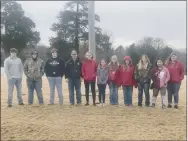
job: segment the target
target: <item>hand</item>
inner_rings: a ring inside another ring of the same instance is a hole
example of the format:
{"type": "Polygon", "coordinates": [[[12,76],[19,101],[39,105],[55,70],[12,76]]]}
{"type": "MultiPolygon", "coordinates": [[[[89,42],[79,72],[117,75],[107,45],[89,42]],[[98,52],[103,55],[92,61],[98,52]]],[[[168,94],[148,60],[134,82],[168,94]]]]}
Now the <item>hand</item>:
{"type": "Polygon", "coordinates": [[[66,83],[68,83],[68,79],[66,79],[66,83]]]}
{"type": "Polygon", "coordinates": [[[139,86],[136,85],[133,87],[137,88],[139,86]]]}

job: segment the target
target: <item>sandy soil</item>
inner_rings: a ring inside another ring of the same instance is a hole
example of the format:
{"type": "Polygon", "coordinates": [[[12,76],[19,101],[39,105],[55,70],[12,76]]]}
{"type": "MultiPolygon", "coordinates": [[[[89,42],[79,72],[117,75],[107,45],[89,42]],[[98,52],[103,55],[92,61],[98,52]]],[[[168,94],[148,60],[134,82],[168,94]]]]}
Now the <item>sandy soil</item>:
{"type": "MultiPolygon", "coordinates": [[[[157,107],[154,109],[145,107],[141,108],[137,107],[137,90],[134,88],[133,102],[135,106],[131,108],[128,108],[123,105],[123,96],[122,91],[119,91],[119,96],[120,106],[114,106],[108,105],[109,101],[108,91],[106,96],[107,102],[105,107],[84,106],[85,102],[85,96],[82,97],[83,105],[79,106],[70,106],[69,104],[67,84],[63,81],[64,102],[63,106],[56,105],[50,106],[47,105],[49,101],[49,87],[46,78],[43,79],[43,93],[45,101],[45,105],[40,107],[35,94],[35,102],[33,106],[26,105],[24,106],[18,106],[17,103],[16,91],[14,91],[13,105],[12,109],[7,107],[7,81],[5,77],[1,75],[1,139],[4,140],[71,140],[84,140],[88,139],[95,140],[141,140],[145,139],[150,140],[186,140],[186,80],[183,81],[180,92],[180,101],[179,99],[180,106],[178,110],[173,108],[162,110],[161,107],[161,103],[160,94],[158,97],[157,107]]],[[[23,98],[25,103],[27,104],[27,89],[25,79],[23,82],[23,98]]],[[[55,99],[58,104],[58,98],[56,94],[55,99]]],[[[83,86],[81,91],[84,91],[83,86]]]]}

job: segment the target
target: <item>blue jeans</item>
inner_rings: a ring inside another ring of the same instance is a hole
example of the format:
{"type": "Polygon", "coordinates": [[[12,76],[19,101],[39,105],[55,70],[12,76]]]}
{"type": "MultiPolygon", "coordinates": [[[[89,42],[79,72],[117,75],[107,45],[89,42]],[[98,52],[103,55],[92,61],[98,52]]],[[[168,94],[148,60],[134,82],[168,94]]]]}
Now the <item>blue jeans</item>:
{"type": "Polygon", "coordinates": [[[19,104],[23,103],[22,96],[22,90],[21,92],[22,86],[22,82],[21,84],[22,80],[21,78],[11,78],[13,79],[9,79],[8,82],[8,102],[7,100],[8,105],[12,105],[13,94],[14,88],[14,84],[16,86],[17,92],[17,96],[18,102],[19,104]]]}
{"type": "Polygon", "coordinates": [[[143,95],[143,91],[145,94],[145,105],[148,106],[150,105],[150,95],[149,91],[150,83],[138,83],[138,92],[139,90],[138,95],[138,105],[142,105],[143,95]]]}
{"type": "Polygon", "coordinates": [[[132,95],[133,87],[131,86],[123,86],[124,100],[124,104],[127,105],[132,105],[132,95]]]}
{"type": "Polygon", "coordinates": [[[109,84],[110,94],[110,104],[114,105],[118,104],[118,87],[114,82],[110,82],[109,84]]]}
{"type": "Polygon", "coordinates": [[[57,89],[59,100],[59,104],[62,105],[63,104],[63,100],[62,85],[62,77],[48,77],[48,80],[50,88],[50,104],[54,104],[55,90],[55,86],[57,89]]]}
{"type": "Polygon", "coordinates": [[[28,93],[28,102],[29,104],[33,104],[34,92],[35,89],[37,94],[37,95],[39,103],[39,104],[43,104],[45,102],[43,102],[42,87],[42,79],[36,80],[38,81],[34,80],[33,80],[29,78],[27,78],[28,93]]]}
{"type": "Polygon", "coordinates": [[[182,83],[173,83],[169,82],[167,86],[168,94],[168,104],[172,104],[172,95],[174,95],[174,104],[177,105],[178,105],[179,97],[179,91],[181,84],[182,83]]]}
{"type": "Polygon", "coordinates": [[[69,98],[70,104],[74,104],[75,103],[74,100],[74,88],[76,91],[76,96],[77,104],[81,104],[81,80],[79,79],[68,79],[68,83],[69,93],[69,98]]]}

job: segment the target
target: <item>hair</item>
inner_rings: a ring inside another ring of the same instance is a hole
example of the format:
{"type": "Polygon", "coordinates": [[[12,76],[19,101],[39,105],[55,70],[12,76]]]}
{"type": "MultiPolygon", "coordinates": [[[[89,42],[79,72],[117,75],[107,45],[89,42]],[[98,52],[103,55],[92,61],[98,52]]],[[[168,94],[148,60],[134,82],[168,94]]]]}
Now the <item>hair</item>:
{"type": "Polygon", "coordinates": [[[139,70],[143,69],[144,68],[143,63],[143,62],[142,58],[145,57],[148,63],[149,64],[150,64],[150,60],[148,56],[149,55],[143,54],[140,58],[139,63],[137,65],[139,70]]]}
{"type": "MultiPolygon", "coordinates": [[[[99,65],[98,63],[98,67],[101,67],[102,66],[101,63],[103,61],[107,64],[106,60],[105,59],[101,59],[99,65]]],[[[107,65],[103,66],[106,68],[107,68],[107,65]]]]}
{"type": "Polygon", "coordinates": [[[71,55],[74,50],[77,54],[77,51],[74,49],[71,50],[71,55]]]}
{"type": "Polygon", "coordinates": [[[91,58],[93,59],[93,54],[89,51],[88,50],[85,54],[85,58],[86,56],[86,54],[89,53],[91,54],[91,58]]]}
{"type": "Polygon", "coordinates": [[[111,58],[111,60],[109,64],[110,66],[113,65],[112,59],[115,58],[116,58],[115,66],[116,64],[118,67],[119,64],[118,57],[115,55],[114,54],[111,58]]]}
{"type": "Polygon", "coordinates": [[[167,59],[166,58],[165,65],[168,65],[171,61],[171,57],[174,55],[177,57],[175,50],[174,53],[173,51],[167,59]]]}
{"type": "Polygon", "coordinates": [[[15,48],[11,48],[10,51],[10,53],[14,53],[12,52],[17,53],[18,53],[18,50],[15,48]]]}

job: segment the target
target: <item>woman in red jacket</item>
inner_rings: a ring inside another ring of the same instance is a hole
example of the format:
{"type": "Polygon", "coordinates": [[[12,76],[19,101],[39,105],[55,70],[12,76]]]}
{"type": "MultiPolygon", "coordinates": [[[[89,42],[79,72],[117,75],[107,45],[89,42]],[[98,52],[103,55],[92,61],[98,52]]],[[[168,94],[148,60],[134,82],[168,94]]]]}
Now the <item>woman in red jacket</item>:
{"type": "Polygon", "coordinates": [[[93,105],[96,106],[95,101],[96,97],[95,86],[97,71],[97,65],[95,60],[91,58],[93,58],[93,57],[91,53],[92,52],[86,52],[85,56],[86,58],[82,65],[82,75],[84,80],[85,88],[86,100],[86,104],[85,104],[86,106],[89,105],[89,85],[91,88],[93,101],[93,105]]]}
{"type": "Polygon", "coordinates": [[[121,82],[123,88],[124,98],[124,102],[125,106],[132,106],[132,98],[133,86],[137,87],[136,86],[136,81],[134,79],[134,68],[132,64],[132,60],[131,60],[130,56],[125,56],[124,59],[124,63],[121,68],[120,70],[121,82]]]}
{"type": "Polygon", "coordinates": [[[170,79],[167,87],[168,91],[168,108],[171,108],[172,106],[172,95],[174,95],[174,108],[178,109],[179,92],[180,86],[181,86],[181,82],[184,78],[184,67],[182,63],[181,62],[177,60],[177,57],[175,52],[173,52],[170,56],[166,63],[166,67],[168,68],[170,75],[170,79]]]}
{"type": "Polygon", "coordinates": [[[113,105],[118,105],[118,87],[121,85],[120,80],[121,82],[120,75],[120,66],[118,62],[117,56],[115,55],[114,54],[111,58],[111,61],[108,66],[109,74],[109,78],[108,80],[110,92],[110,104],[113,105]]]}

